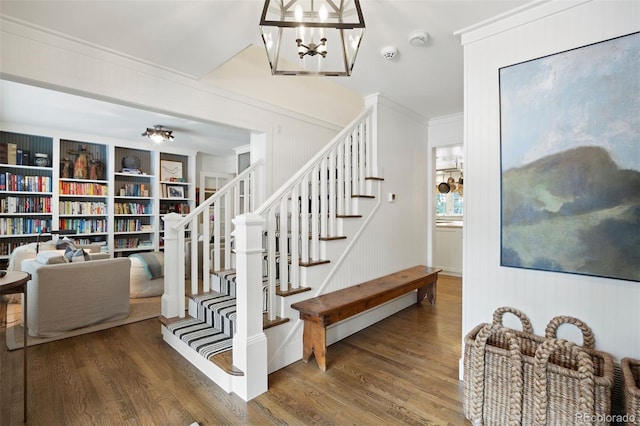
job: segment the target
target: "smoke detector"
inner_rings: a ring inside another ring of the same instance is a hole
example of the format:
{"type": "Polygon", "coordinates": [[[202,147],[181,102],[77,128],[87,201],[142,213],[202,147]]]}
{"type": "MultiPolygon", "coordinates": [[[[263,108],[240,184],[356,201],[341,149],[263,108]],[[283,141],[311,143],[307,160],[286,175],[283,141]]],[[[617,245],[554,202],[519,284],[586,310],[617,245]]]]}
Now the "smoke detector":
{"type": "Polygon", "coordinates": [[[419,30],[413,32],[409,34],[409,43],[414,46],[425,46],[428,40],[428,35],[429,34],[424,31],[419,30]]]}
{"type": "Polygon", "coordinates": [[[392,46],[387,46],[389,47],[384,47],[380,52],[382,57],[388,60],[393,60],[398,54],[398,50],[397,48],[392,46]]]}

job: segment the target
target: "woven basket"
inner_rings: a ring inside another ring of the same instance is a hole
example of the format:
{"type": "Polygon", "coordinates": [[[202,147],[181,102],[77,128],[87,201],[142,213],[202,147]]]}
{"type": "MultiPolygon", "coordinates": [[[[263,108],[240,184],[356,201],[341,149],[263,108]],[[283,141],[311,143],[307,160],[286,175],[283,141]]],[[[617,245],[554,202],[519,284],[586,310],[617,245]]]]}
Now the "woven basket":
{"type": "Polygon", "coordinates": [[[565,340],[548,339],[537,349],[535,356],[533,389],[523,389],[523,397],[532,396],[534,400],[534,415],[533,424],[541,426],[547,425],[570,426],[577,424],[608,424],[605,420],[611,411],[611,393],[613,385],[613,359],[609,354],[578,346],[565,340]]]}
{"type": "MultiPolygon", "coordinates": [[[[518,309],[507,307],[500,307],[494,312],[492,324],[480,324],[465,336],[463,399],[464,416],[475,424],[494,425],[504,425],[512,423],[527,425],[534,424],[536,412],[535,405],[536,393],[534,367],[536,351],[546,340],[555,340],[558,329],[562,324],[573,324],[582,331],[583,347],[592,352],[596,359],[598,377],[603,376],[604,364],[609,366],[612,374],[612,361],[610,356],[591,350],[596,345],[592,331],[584,322],[569,316],[558,316],[553,318],[546,327],[545,337],[535,335],[528,317],[518,309]],[[511,382],[518,379],[511,370],[515,361],[521,365],[522,390],[519,410],[513,407],[513,393],[518,391],[511,382]],[[522,325],[522,331],[505,328],[501,322],[505,313],[510,313],[518,317],[522,325]],[[520,357],[516,360],[511,350],[515,344],[518,348],[520,357]],[[607,356],[608,363],[603,362],[607,356]],[[486,337],[481,333],[489,333],[486,337]],[[486,329],[491,327],[491,333],[486,329]]],[[[552,351],[549,355],[548,363],[551,371],[556,375],[577,368],[577,359],[574,354],[563,351],[552,351]]],[[[552,377],[550,385],[563,382],[552,377]]],[[[554,410],[556,399],[552,398],[551,405],[554,410]]],[[[570,422],[561,424],[575,424],[573,417],[570,422]]]]}
{"type": "Polygon", "coordinates": [[[623,358],[621,362],[624,379],[624,395],[626,412],[629,425],[636,424],[640,424],[640,360],[637,360],[629,358],[623,358]]]}
{"type": "Polygon", "coordinates": [[[518,309],[507,307],[499,307],[493,314],[493,324],[481,324],[477,326],[466,335],[464,357],[463,408],[465,417],[475,424],[504,426],[518,419],[524,411],[533,413],[533,399],[522,397],[516,416],[511,398],[514,392],[523,394],[516,389],[510,379],[518,381],[514,374],[510,373],[514,362],[521,364],[522,388],[532,388],[534,354],[538,346],[544,342],[545,338],[534,334],[529,318],[518,309]],[[519,319],[522,325],[522,331],[505,328],[502,321],[505,313],[511,313],[519,319]],[[511,350],[515,340],[520,355],[517,360],[511,350]]]}

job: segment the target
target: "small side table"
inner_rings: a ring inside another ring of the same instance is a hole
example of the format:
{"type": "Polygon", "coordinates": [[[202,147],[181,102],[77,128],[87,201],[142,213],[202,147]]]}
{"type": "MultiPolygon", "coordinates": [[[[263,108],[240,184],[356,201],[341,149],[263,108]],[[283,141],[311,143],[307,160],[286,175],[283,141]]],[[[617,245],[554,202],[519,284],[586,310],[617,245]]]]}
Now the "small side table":
{"type": "Polygon", "coordinates": [[[7,271],[6,275],[0,279],[0,294],[12,294],[23,293],[24,295],[22,308],[24,321],[23,327],[24,329],[23,356],[23,420],[26,424],[27,418],[27,339],[28,335],[27,330],[27,284],[31,279],[31,275],[25,272],[17,271],[7,271]]]}

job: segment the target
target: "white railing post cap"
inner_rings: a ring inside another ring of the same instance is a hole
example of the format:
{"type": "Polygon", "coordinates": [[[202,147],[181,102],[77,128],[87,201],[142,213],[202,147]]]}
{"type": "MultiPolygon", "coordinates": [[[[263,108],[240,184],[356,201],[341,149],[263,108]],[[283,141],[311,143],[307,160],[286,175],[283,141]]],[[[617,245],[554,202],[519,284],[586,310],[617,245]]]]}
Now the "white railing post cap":
{"type": "Polygon", "coordinates": [[[264,218],[260,215],[255,214],[251,212],[249,212],[238,216],[231,220],[236,226],[241,225],[248,226],[253,225],[261,225],[265,222],[264,218]]]}
{"type": "Polygon", "coordinates": [[[181,215],[174,212],[166,214],[162,218],[162,220],[166,222],[174,222],[178,221],[182,219],[182,217],[181,215]]]}

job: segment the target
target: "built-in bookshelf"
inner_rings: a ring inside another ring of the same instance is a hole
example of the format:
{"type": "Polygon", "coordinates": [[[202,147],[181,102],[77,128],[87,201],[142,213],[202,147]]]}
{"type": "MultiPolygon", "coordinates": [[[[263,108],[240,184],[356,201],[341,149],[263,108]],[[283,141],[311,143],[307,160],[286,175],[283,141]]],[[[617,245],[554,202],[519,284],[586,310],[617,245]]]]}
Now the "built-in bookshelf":
{"type": "Polygon", "coordinates": [[[76,231],[70,237],[80,243],[98,243],[108,247],[109,225],[108,203],[109,199],[109,183],[107,177],[107,171],[108,145],[102,144],[62,139],[60,143],[60,161],[58,187],[58,229],[64,231],[76,231]]]}
{"type": "Polygon", "coordinates": [[[153,173],[154,155],[153,151],[121,147],[115,147],[114,161],[117,167],[114,173],[114,182],[117,192],[114,196],[114,252],[116,256],[124,256],[136,251],[154,250],[156,246],[156,234],[155,229],[156,223],[154,211],[154,195],[155,177],[153,173]]]}
{"type": "Polygon", "coordinates": [[[12,250],[19,246],[36,240],[39,234],[49,232],[52,228],[52,216],[53,177],[50,159],[53,153],[53,139],[50,137],[0,131],[0,259],[7,259],[12,250]]]}
{"type": "MultiPolygon", "coordinates": [[[[159,214],[161,221],[163,216],[170,213],[176,213],[184,216],[190,213],[195,205],[195,184],[188,179],[189,173],[189,157],[185,155],[181,155],[161,152],[159,168],[160,172],[159,188],[160,192],[159,201],[159,214]]],[[[160,227],[160,235],[164,235],[164,222],[160,227]]]]}
{"type": "Polygon", "coordinates": [[[100,142],[34,135],[4,130],[0,131],[0,261],[6,262],[11,252],[20,245],[52,238],[52,232],[70,230],[76,233],[67,236],[80,244],[99,243],[103,245],[103,250],[117,256],[127,256],[133,252],[158,250],[162,249],[164,232],[163,216],[171,212],[186,215],[195,208],[195,154],[162,152],[158,146],[150,145],[148,149],[138,148],[142,143],[131,146],[119,146],[109,142],[100,142]]]}

